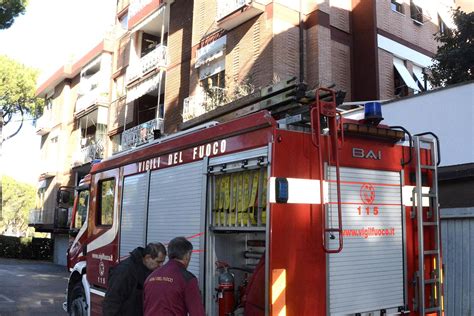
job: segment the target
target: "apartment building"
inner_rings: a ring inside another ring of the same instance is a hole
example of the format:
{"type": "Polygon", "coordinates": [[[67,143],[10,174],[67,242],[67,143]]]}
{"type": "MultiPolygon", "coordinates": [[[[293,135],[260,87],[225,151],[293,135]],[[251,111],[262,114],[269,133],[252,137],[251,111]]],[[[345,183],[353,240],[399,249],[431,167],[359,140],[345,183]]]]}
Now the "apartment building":
{"type": "Polygon", "coordinates": [[[451,25],[448,10],[454,1],[388,0],[328,0],[324,1],[304,0],[297,1],[281,0],[221,0],[167,1],[159,0],[133,1],[119,0],[117,8],[117,22],[124,28],[116,44],[113,71],[112,105],[110,109],[108,134],[111,139],[110,151],[115,152],[139,145],[155,136],[176,132],[183,127],[182,123],[262,87],[290,77],[295,77],[312,88],[332,85],[347,92],[346,101],[390,99],[417,93],[431,88],[424,75],[437,49],[433,34],[451,25]]]}
{"type": "Polygon", "coordinates": [[[63,66],[38,87],[36,94],[45,98],[46,104],[43,115],[38,119],[36,126],[36,133],[41,136],[40,162],[41,172],[39,176],[37,204],[35,209],[30,212],[29,226],[35,227],[37,232],[50,232],[54,241],[54,262],[60,264],[66,264],[65,254],[68,244],[68,229],[71,205],[57,205],[57,194],[60,189],[73,188],[85,174],[89,173],[91,164],[94,160],[103,158],[105,153],[111,70],[113,46],[111,41],[104,40],[81,58],[73,63],[63,66]]]}

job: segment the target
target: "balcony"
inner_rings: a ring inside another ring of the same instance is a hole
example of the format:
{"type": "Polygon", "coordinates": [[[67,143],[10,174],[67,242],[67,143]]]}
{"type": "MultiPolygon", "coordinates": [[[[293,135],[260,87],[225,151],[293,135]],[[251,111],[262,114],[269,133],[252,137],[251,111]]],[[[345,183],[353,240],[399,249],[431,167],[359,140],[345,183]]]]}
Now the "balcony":
{"type": "Polygon", "coordinates": [[[94,105],[99,104],[107,104],[108,102],[108,93],[106,92],[102,92],[97,88],[95,88],[95,89],[84,94],[79,96],[76,102],[75,112],[75,116],[76,116],[82,112],[85,111],[94,105]]]}
{"type": "Polygon", "coordinates": [[[232,29],[241,24],[260,14],[264,11],[265,7],[264,5],[251,0],[218,0],[217,5],[217,14],[216,19],[219,27],[228,30],[232,29]]]}
{"type": "Polygon", "coordinates": [[[131,128],[124,131],[121,136],[121,149],[124,150],[136,147],[143,144],[148,143],[149,141],[154,139],[154,130],[163,130],[163,119],[159,118],[158,119],[154,119],[131,128]]]}
{"type": "Polygon", "coordinates": [[[51,118],[52,113],[50,111],[46,110],[43,114],[36,122],[36,134],[42,136],[50,132],[52,128],[53,124],[51,118]]]}
{"type": "Polygon", "coordinates": [[[227,90],[223,88],[217,87],[212,87],[205,91],[201,89],[194,96],[190,96],[184,100],[183,109],[183,122],[184,122],[199,116],[216,108],[227,103],[228,103],[227,90]]]}
{"type": "Polygon", "coordinates": [[[35,227],[35,232],[67,232],[69,225],[72,212],[72,207],[68,208],[62,208],[58,207],[53,210],[49,210],[33,209],[29,211],[29,217],[28,226],[35,227]]]}
{"type": "Polygon", "coordinates": [[[167,67],[168,63],[168,52],[167,47],[162,45],[158,45],[150,52],[144,56],[135,64],[131,64],[127,69],[127,84],[141,77],[151,71],[157,68],[163,67],[167,67]]]}
{"type": "Polygon", "coordinates": [[[94,161],[92,160],[100,159],[104,158],[104,144],[105,142],[103,138],[91,139],[83,138],[80,143],[86,144],[77,150],[74,155],[73,164],[76,165],[81,165],[94,161]]]}

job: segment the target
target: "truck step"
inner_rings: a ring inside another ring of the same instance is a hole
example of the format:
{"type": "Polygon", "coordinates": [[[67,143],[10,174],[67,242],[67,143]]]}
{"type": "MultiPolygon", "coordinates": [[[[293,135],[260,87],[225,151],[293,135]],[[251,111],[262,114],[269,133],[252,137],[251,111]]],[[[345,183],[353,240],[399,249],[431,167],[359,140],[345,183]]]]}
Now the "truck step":
{"type": "Polygon", "coordinates": [[[436,168],[436,166],[430,165],[420,165],[421,169],[426,169],[435,170],[436,168]]]}
{"type": "Polygon", "coordinates": [[[439,306],[438,307],[434,307],[428,308],[425,309],[425,313],[438,312],[442,311],[441,310],[439,306]]]}
{"type": "Polygon", "coordinates": [[[430,255],[439,254],[439,250],[426,250],[428,251],[424,251],[424,255],[430,255]]]}
{"type": "Polygon", "coordinates": [[[426,279],[425,282],[425,284],[433,284],[438,283],[441,281],[438,279],[426,279]]]}

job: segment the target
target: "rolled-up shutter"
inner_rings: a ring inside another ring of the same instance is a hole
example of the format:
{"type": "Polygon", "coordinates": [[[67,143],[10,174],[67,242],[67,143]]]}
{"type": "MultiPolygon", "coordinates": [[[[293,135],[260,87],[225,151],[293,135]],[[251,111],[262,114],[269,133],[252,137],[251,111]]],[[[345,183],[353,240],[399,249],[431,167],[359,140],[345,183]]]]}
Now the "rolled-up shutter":
{"type": "MultiPolygon", "coordinates": [[[[344,246],[342,252],[335,254],[328,254],[328,282],[329,310],[331,315],[345,315],[366,312],[392,309],[396,311],[398,306],[404,306],[404,284],[402,215],[400,173],[395,172],[350,168],[340,168],[343,235],[344,246]]],[[[335,169],[331,167],[329,171],[329,208],[327,214],[328,221],[337,226],[337,197],[335,181],[335,169]]],[[[335,239],[330,241],[331,248],[337,248],[339,236],[335,235],[335,239]]]]}
{"type": "Polygon", "coordinates": [[[150,192],[148,222],[148,229],[147,242],[159,241],[166,244],[175,237],[182,236],[187,237],[193,245],[194,251],[188,270],[199,278],[200,272],[200,255],[204,248],[201,221],[204,215],[204,211],[202,207],[203,201],[203,189],[205,189],[205,175],[203,171],[203,161],[199,161],[174,167],[153,171],[151,175],[150,184],[150,192]]]}
{"type": "Polygon", "coordinates": [[[143,173],[137,175],[125,177],[123,185],[123,193],[121,219],[120,244],[120,257],[126,256],[134,249],[139,246],[145,246],[146,211],[147,185],[147,173],[143,173]]]}

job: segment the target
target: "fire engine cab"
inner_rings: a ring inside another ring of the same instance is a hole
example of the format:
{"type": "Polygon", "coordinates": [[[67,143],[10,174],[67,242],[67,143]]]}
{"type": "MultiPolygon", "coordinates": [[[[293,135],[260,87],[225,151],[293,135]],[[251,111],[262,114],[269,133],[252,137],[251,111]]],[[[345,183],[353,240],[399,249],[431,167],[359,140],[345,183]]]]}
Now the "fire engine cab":
{"type": "Polygon", "coordinates": [[[439,161],[439,145],[433,133],[412,135],[402,127],[391,127],[379,124],[382,117],[379,103],[366,104],[366,119],[359,121],[345,119],[337,112],[335,92],[320,88],[312,102],[304,106],[305,115],[277,115],[265,109],[224,123],[212,122],[157,139],[138,148],[118,154],[93,166],[91,172],[77,189],[71,229],[72,241],[68,254],[69,279],[65,309],[75,315],[102,315],[102,303],[108,284],[109,270],[129,255],[133,249],[151,242],[168,243],[173,237],[184,236],[193,244],[194,252],[189,269],[198,279],[207,315],[422,315],[442,313],[442,273],[437,185],[437,165],[439,161]]]}

